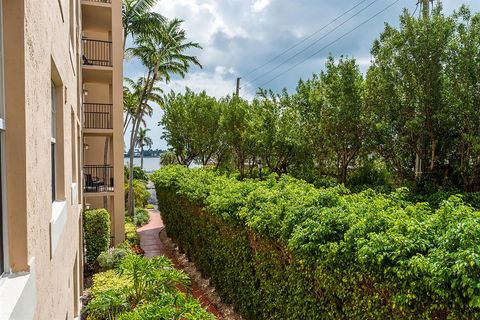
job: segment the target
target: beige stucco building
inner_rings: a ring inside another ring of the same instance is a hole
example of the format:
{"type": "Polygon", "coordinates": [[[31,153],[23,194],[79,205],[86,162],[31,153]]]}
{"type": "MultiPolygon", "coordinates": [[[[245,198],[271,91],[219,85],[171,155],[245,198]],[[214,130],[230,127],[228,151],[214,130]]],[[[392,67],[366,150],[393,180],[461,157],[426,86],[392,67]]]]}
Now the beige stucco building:
{"type": "Polygon", "coordinates": [[[85,207],[106,207],[112,214],[112,244],[123,241],[124,200],[123,183],[123,123],[122,86],[123,40],[120,0],[0,0],[1,21],[0,44],[0,204],[1,213],[0,238],[0,319],[72,319],[79,316],[83,268],[82,212],[85,207]]]}

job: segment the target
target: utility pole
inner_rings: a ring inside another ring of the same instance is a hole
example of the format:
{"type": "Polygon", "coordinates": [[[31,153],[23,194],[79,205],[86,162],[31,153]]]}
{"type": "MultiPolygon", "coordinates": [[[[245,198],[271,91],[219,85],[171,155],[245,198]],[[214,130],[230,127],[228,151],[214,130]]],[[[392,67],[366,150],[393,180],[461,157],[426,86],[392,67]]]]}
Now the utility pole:
{"type": "Polygon", "coordinates": [[[240,88],[240,82],[241,78],[239,77],[237,78],[236,87],[236,96],[239,96],[240,88]]]}
{"type": "MultiPolygon", "coordinates": [[[[423,160],[419,153],[418,154],[418,150],[415,155],[415,177],[416,179],[420,179],[423,173],[424,166],[423,164],[423,160]]],[[[422,7],[422,14],[424,21],[428,21],[430,17],[430,3],[431,1],[433,6],[433,0],[418,0],[422,7]]],[[[420,139],[420,147],[424,152],[422,145],[424,143],[423,138],[422,136],[420,139]]]]}
{"type": "Polygon", "coordinates": [[[423,18],[424,20],[428,20],[429,19],[430,11],[430,0],[421,0],[422,2],[422,6],[423,18]]]}

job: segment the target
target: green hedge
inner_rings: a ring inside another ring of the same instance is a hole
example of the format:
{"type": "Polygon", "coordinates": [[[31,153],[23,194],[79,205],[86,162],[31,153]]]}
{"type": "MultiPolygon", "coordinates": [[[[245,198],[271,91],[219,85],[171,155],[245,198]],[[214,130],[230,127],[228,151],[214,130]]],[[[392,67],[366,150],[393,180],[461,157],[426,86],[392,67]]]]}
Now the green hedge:
{"type": "Polygon", "coordinates": [[[437,209],[432,209],[428,203],[412,203],[407,200],[408,190],[400,189],[390,194],[378,194],[370,189],[353,195],[343,187],[317,189],[309,184],[286,176],[278,181],[270,178],[266,181],[239,181],[220,176],[209,170],[190,170],[180,167],[165,167],[152,176],[168,233],[181,247],[211,281],[225,302],[234,304],[246,319],[447,319],[480,319],[480,213],[464,203],[459,195],[443,201],[437,209]]]}
{"type": "Polygon", "coordinates": [[[85,265],[87,270],[92,271],[97,267],[97,258],[102,252],[108,250],[110,243],[110,215],[106,209],[94,209],[92,210],[86,210],[83,215],[83,223],[86,252],[86,260],[85,265]]]}

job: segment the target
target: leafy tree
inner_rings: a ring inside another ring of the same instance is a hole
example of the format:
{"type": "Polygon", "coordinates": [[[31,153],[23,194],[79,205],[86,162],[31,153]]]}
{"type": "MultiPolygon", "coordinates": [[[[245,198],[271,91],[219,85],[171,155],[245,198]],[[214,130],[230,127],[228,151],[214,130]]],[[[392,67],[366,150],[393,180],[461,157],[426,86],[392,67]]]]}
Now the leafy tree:
{"type": "Polygon", "coordinates": [[[247,101],[237,96],[228,96],[220,100],[223,110],[222,116],[220,122],[221,128],[226,142],[232,155],[233,161],[236,168],[239,172],[242,179],[245,175],[245,165],[248,159],[252,157],[255,143],[254,141],[256,137],[252,121],[252,112],[247,101]]]}
{"type": "Polygon", "coordinates": [[[204,92],[197,94],[187,88],[185,94],[176,94],[172,92],[167,96],[164,108],[164,114],[159,124],[166,128],[163,137],[174,150],[178,162],[188,167],[195,159],[204,165],[208,163],[217,150],[219,143],[218,139],[219,123],[221,111],[220,106],[214,98],[210,97],[204,92]]]}
{"type": "Polygon", "coordinates": [[[285,91],[280,95],[276,95],[271,92],[260,90],[258,99],[253,101],[252,108],[256,113],[252,120],[255,122],[254,128],[258,130],[255,136],[255,140],[257,143],[257,151],[258,155],[268,167],[270,171],[277,173],[280,176],[289,171],[289,167],[293,164],[297,164],[304,161],[306,152],[305,139],[302,128],[300,124],[300,115],[291,96],[285,91]]]}
{"type": "Polygon", "coordinates": [[[321,120],[320,131],[325,141],[325,145],[333,151],[336,156],[336,163],[337,173],[341,183],[345,183],[347,178],[347,171],[349,166],[359,154],[362,139],[364,132],[364,128],[362,116],[363,110],[363,78],[359,69],[354,59],[348,59],[341,58],[337,64],[332,56],[328,58],[326,65],[326,71],[321,73],[321,84],[322,96],[324,100],[321,112],[321,120]]]}
{"type": "Polygon", "coordinates": [[[480,46],[480,12],[473,16],[468,8],[463,6],[454,17],[458,20],[455,26],[455,39],[449,42],[447,49],[447,61],[445,68],[444,96],[449,109],[448,114],[452,120],[448,123],[451,134],[448,138],[448,149],[445,172],[450,176],[453,183],[457,185],[462,185],[465,189],[478,191],[480,187],[480,112],[480,46]]]}
{"type": "Polygon", "coordinates": [[[163,152],[160,156],[160,164],[163,166],[178,164],[178,161],[175,152],[171,151],[165,151],[167,152],[163,152]]]}
{"type": "Polygon", "coordinates": [[[373,114],[372,129],[378,146],[377,150],[401,178],[412,179],[415,172],[418,178],[423,172],[431,179],[437,179],[448,152],[444,143],[450,134],[449,125],[451,121],[449,106],[445,102],[444,93],[444,67],[447,62],[447,48],[452,39],[455,24],[453,18],[442,15],[440,6],[436,6],[432,18],[416,19],[405,10],[400,19],[400,26],[398,30],[388,25],[372,47],[373,63],[367,75],[367,103],[373,114]]]}

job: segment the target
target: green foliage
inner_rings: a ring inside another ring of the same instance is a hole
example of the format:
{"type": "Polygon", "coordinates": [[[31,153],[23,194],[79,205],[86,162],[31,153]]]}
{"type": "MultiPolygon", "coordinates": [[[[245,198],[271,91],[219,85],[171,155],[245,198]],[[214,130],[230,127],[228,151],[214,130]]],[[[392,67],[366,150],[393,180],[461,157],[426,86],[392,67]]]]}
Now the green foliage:
{"type": "Polygon", "coordinates": [[[148,304],[143,305],[130,312],[122,314],[117,320],[200,320],[212,320],[216,319],[214,316],[203,309],[199,306],[198,302],[191,297],[181,293],[174,296],[168,295],[161,296],[160,299],[148,304]]]}
{"type": "Polygon", "coordinates": [[[154,205],[152,204],[147,204],[146,209],[154,209],[154,205]]]}
{"type": "MultiPolygon", "coordinates": [[[[133,193],[135,205],[138,207],[140,206],[143,207],[147,205],[150,194],[147,189],[146,183],[143,181],[134,179],[132,184],[133,188],[133,193]]],[[[128,187],[128,183],[126,183],[125,186],[125,198],[127,202],[129,188],[128,187]]]]}
{"type": "MultiPolygon", "coordinates": [[[[134,167],[133,168],[133,174],[134,180],[138,180],[143,182],[147,182],[149,180],[148,176],[144,170],[140,167],[136,166],[134,167]]],[[[124,170],[124,174],[125,182],[127,182],[129,178],[129,173],[128,166],[125,166],[124,170]]]]}
{"type": "Polygon", "coordinates": [[[125,242],[131,245],[135,244],[136,245],[140,245],[140,238],[137,232],[136,231],[136,226],[129,217],[127,218],[126,216],[125,229],[125,242]]]}
{"type": "Polygon", "coordinates": [[[150,221],[150,216],[148,211],[142,208],[135,208],[135,214],[134,212],[133,222],[135,226],[140,227],[146,224],[150,221]]]}
{"type": "Polygon", "coordinates": [[[89,290],[90,295],[95,298],[96,297],[103,292],[111,290],[117,291],[131,286],[131,281],[126,277],[118,275],[117,270],[108,270],[103,272],[97,273],[93,275],[93,282],[92,286],[89,290]]]}
{"type": "Polygon", "coordinates": [[[87,270],[92,271],[97,267],[97,259],[100,254],[101,253],[108,250],[110,243],[110,215],[107,210],[103,209],[84,210],[83,217],[83,225],[86,251],[85,260],[86,258],[85,266],[87,270]]]}
{"type": "Polygon", "coordinates": [[[255,181],[251,180],[240,181],[215,174],[212,170],[191,170],[180,167],[165,167],[152,175],[168,233],[211,281],[224,302],[233,303],[246,319],[367,319],[471,318],[477,318],[480,311],[478,300],[480,293],[480,214],[455,195],[443,200],[435,210],[427,203],[415,203],[408,201],[408,190],[400,189],[387,195],[368,190],[353,194],[342,187],[318,189],[307,183],[285,176],[278,180],[255,181]]]}
{"type": "Polygon", "coordinates": [[[129,254],[134,254],[129,244],[127,242],[126,244],[122,244],[114,248],[110,248],[109,250],[103,252],[98,256],[97,261],[99,265],[102,270],[108,270],[116,268],[124,257],[129,254]]]}
{"type": "Polygon", "coordinates": [[[176,153],[172,151],[165,151],[167,152],[163,152],[160,156],[160,165],[163,166],[173,165],[178,164],[178,160],[176,156],[176,153]]]}
{"type": "Polygon", "coordinates": [[[201,93],[170,94],[166,102],[166,112],[162,122],[166,129],[165,135],[181,164],[188,165],[194,161],[200,163],[213,163],[224,172],[238,171],[240,179],[259,176],[258,165],[263,164],[265,173],[273,172],[280,176],[286,173],[319,185],[324,185],[329,176],[360,190],[372,186],[378,189],[382,180],[388,180],[387,191],[392,183],[396,186],[407,185],[422,193],[430,193],[440,189],[455,188],[466,191],[480,191],[480,119],[478,111],[480,104],[478,89],[480,85],[480,13],[472,14],[465,5],[449,16],[444,15],[440,4],[435,7],[429,19],[418,19],[405,9],[397,27],[387,25],[371,48],[372,64],[364,78],[354,58],[329,57],[323,71],[305,81],[301,80],[294,92],[288,93],[286,89],[278,94],[260,89],[251,103],[236,96],[229,96],[216,100],[201,93]],[[366,175],[368,169],[363,162],[366,158],[385,165],[381,171],[373,170],[370,178],[366,175]],[[356,175],[349,180],[350,173],[356,175]]]}
{"type": "Polygon", "coordinates": [[[93,282],[90,292],[92,299],[82,311],[88,320],[133,319],[163,319],[167,320],[174,319],[189,319],[193,320],[208,319],[215,319],[213,315],[204,310],[198,301],[179,290],[184,287],[188,293],[190,286],[190,281],[186,274],[175,269],[170,260],[163,256],[146,259],[137,255],[130,254],[121,259],[115,270],[111,270],[94,275],[93,282]]]}

